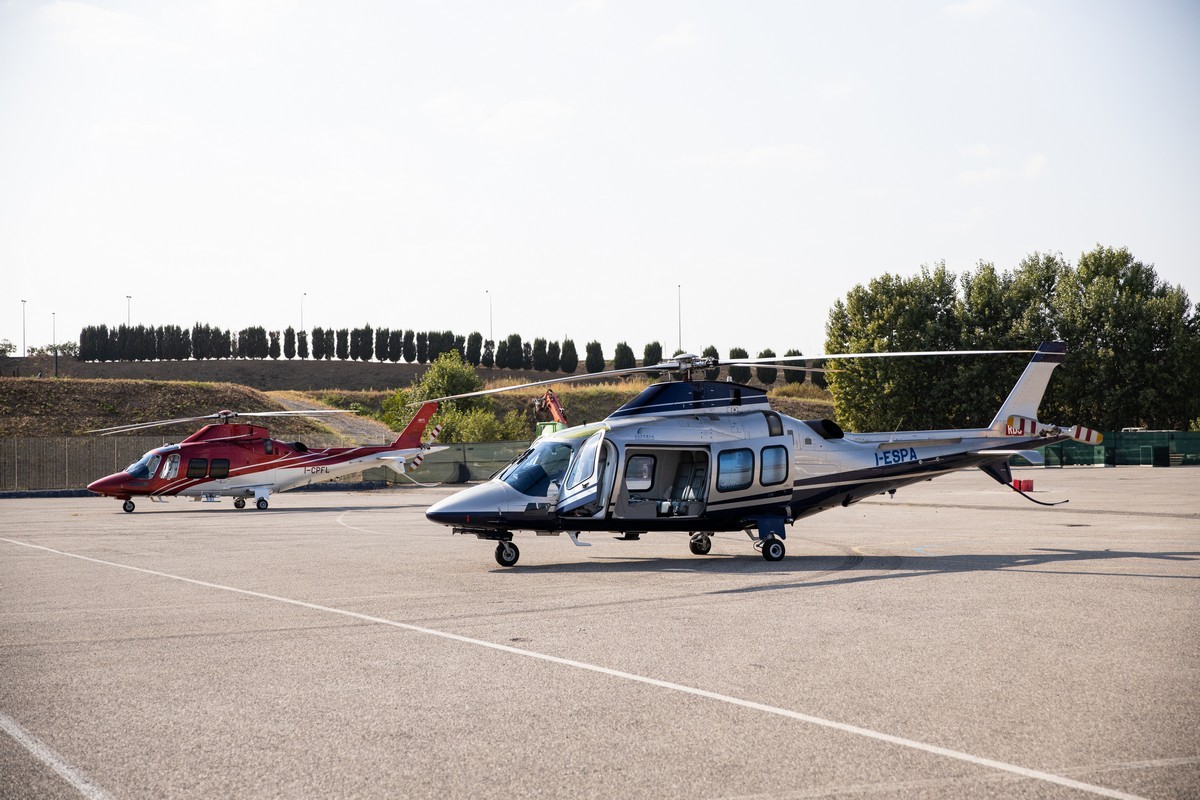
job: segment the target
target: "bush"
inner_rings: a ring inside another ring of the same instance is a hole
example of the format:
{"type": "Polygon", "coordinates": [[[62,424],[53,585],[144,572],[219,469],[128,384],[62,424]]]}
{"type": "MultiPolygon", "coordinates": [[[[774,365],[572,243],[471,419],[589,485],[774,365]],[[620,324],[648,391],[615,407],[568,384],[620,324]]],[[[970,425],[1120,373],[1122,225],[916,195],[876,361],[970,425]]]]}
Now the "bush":
{"type": "Polygon", "coordinates": [[[439,413],[435,418],[437,424],[441,424],[443,429],[438,441],[448,443],[511,441],[532,440],[532,427],[528,419],[517,411],[509,411],[501,420],[493,411],[481,408],[467,410],[448,409],[439,413]]]}
{"type": "Polygon", "coordinates": [[[820,400],[830,400],[830,395],[828,391],[810,382],[802,383],[786,383],[770,390],[770,396],[775,397],[820,400]]]}

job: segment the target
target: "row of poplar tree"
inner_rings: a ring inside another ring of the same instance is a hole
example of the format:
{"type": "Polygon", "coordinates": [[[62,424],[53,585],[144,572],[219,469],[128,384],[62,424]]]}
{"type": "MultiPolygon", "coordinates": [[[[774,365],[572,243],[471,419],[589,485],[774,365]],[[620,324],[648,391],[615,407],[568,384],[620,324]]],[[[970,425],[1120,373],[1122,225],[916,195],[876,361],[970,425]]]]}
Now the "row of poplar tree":
{"type": "MultiPolygon", "coordinates": [[[[235,332],[198,323],[190,329],[172,325],[152,326],[87,326],[81,332],[77,358],[84,361],[125,361],[238,359],[276,359],[380,361],[426,364],[453,350],[472,366],[574,374],[581,365],[574,340],[550,341],[541,337],[526,341],[517,333],[499,341],[485,340],[479,331],[465,336],[448,331],[419,331],[383,328],[315,328],[310,332],[289,327],[280,332],[252,326],[235,332]]],[[[781,371],[773,367],[730,367],[729,378],[747,383],[753,376],[766,385],[775,383],[781,371]]],[[[601,343],[595,340],[585,345],[584,369],[591,374],[605,370],[608,365],[601,343]]],[[[625,369],[640,365],[632,346],[623,341],[615,346],[612,369],[625,369]]],[[[645,345],[640,364],[650,366],[663,361],[663,347],[658,341],[645,345]]],[[[784,370],[782,379],[795,382],[804,381],[804,371],[784,370]]],[[[746,349],[731,348],[729,359],[748,358],[746,349]]],[[[720,358],[714,345],[704,349],[703,356],[720,358]]],[[[757,355],[764,358],[774,357],[776,353],[768,348],[757,355]]],[[[800,356],[799,350],[788,350],[786,356],[800,356]]]]}

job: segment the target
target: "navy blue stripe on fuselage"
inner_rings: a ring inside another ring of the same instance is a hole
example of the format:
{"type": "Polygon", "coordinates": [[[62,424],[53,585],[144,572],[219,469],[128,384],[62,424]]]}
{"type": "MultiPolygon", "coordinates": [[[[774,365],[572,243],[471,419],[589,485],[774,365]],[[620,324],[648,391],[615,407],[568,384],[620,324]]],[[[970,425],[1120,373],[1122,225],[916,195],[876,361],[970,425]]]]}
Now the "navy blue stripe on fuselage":
{"type": "Polygon", "coordinates": [[[743,496],[722,500],[714,500],[707,503],[706,509],[720,509],[728,507],[734,507],[735,504],[746,503],[753,503],[771,500],[781,498],[790,498],[793,494],[793,489],[787,487],[753,495],[743,496]]]}

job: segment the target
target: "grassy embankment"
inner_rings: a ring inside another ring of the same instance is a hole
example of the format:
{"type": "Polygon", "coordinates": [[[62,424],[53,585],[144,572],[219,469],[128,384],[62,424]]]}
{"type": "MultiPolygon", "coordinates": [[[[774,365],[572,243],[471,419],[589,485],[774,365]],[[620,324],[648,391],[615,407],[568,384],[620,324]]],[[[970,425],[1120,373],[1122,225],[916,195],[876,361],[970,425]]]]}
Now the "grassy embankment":
{"type": "MultiPolygon", "coordinates": [[[[11,437],[80,436],[89,430],[126,424],[206,415],[225,409],[243,412],[284,410],[281,405],[262,392],[236,384],[145,380],[46,378],[0,378],[0,436],[11,437]]],[[[331,434],[326,427],[306,418],[282,417],[259,423],[269,425],[272,435],[290,438],[331,434]]],[[[198,429],[201,423],[193,422],[153,429],[154,434],[183,437],[198,429]]]]}
{"type": "MultiPolygon", "coordinates": [[[[0,381],[0,437],[74,436],[90,430],[125,424],[206,415],[224,409],[246,412],[283,410],[282,406],[266,394],[244,386],[226,383],[105,379],[6,378],[0,381]]],[[[644,380],[583,386],[570,384],[554,386],[571,425],[600,420],[644,389],[650,383],[644,380]]],[[[832,402],[827,393],[809,384],[790,384],[770,393],[772,408],[800,419],[833,416],[832,402]]],[[[394,392],[325,390],[300,393],[334,408],[354,409],[378,419],[384,401],[394,392]]],[[[491,396],[499,416],[515,410],[527,419],[531,436],[536,419],[549,419],[536,413],[534,403],[545,391],[531,388],[491,396]]],[[[306,418],[284,417],[263,421],[274,436],[287,438],[332,435],[327,427],[306,418]]],[[[198,422],[154,429],[155,433],[182,438],[199,428],[198,422]]]]}

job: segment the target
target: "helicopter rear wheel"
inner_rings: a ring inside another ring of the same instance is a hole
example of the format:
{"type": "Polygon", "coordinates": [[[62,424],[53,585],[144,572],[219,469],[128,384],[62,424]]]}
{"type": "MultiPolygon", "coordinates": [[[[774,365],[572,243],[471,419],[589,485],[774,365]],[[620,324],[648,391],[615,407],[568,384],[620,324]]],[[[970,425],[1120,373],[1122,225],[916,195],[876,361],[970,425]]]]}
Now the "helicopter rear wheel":
{"type": "Polygon", "coordinates": [[[711,552],[712,544],[711,537],[704,533],[698,533],[693,535],[689,543],[689,548],[692,554],[697,555],[706,555],[711,552]]]}
{"type": "Polygon", "coordinates": [[[505,567],[509,567],[513,566],[517,563],[520,554],[517,546],[511,542],[500,542],[495,551],[495,557],[498,564],[505,567]]]}
{"type": "Polygon", "coordinates": [[[239,509],[243,509],[246,504],[244,498],[239,498],[234,499],[234,504],[235,508],[239,509]]]}
{"type": "Polygon", "coordinates": [[[266,498],[259,498],[256,503],[256,508],[261,511],[262,510],[266,510],[268,507],[268,502],[266,498]]]}
{"type": "Polygon", "coordinates": [[[784,557],[786,550],[783,541],[774,537],[766,538],[762,543],[762,554],[765,560],[772,562],[781,561],[784,557]]]}
{"type": "Polygon", "coordinates": [[[131,513],[135,510],[135,505],[132,500],[126,499],[122,506],[123,511],[127,513],[131,513]]]}

